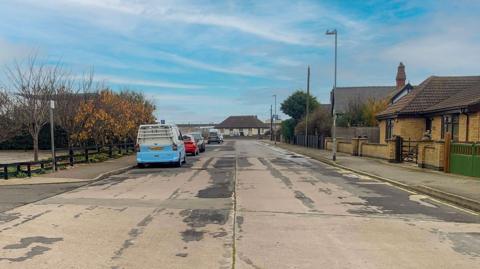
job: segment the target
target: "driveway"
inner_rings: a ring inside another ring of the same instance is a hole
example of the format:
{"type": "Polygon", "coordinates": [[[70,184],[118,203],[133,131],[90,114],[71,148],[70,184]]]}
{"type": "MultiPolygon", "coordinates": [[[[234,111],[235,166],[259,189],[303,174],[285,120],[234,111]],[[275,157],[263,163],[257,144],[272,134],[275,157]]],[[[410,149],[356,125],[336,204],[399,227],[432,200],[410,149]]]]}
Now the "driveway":
{"type": "Polygon", "coordinates": [[[187,165],[181,168],[165,167],[153,167],[137,169],[30,204],[0,213],[0,268],[437,268],[473,268],[480,263],[480,219],[478,215],[437,202],[427,197],[399,189],[388,184],[322,164],[313,160],[251,140],[233,140],[220,145],[209,145],[207,152],[199,157],[189,157],[187,165]]]}

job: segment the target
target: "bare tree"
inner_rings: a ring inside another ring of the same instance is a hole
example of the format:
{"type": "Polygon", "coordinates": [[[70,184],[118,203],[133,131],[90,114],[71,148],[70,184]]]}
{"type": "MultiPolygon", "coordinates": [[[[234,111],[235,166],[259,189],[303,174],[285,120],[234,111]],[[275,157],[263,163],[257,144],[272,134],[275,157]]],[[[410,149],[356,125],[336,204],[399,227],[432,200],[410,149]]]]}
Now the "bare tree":
{"type": "Polygon", "coordinates": [[[14,114],[15,106],[13,100],[8,92],[4,89],[0,89],[0,142],[4,141],[14,136],[19,129],[20,125],[16,122],[14,117],[15,113],[14,114]]]}
{"type": "Polygon", "coordinates": [[[38,61],[36,56],[31,56],[23,63],[15,62],[11,67],[7,67],[7,77],[12,89],[15,93],[15,100],[18,107],[16,111],[16,118],[25,126],[32,138],[33,142],[34,156],[34,160],[38,162],[39,143],[38,138],[41,128],[47,123],[48,117],[49,102],[60,80],[61,73],[59,65],[49,66],[42,62],[38,61]]]}
{"type": "MultiPolygon", "coordinates": [[[[79,121],[76,117],[78,114],[79,108],[88,100],[94,98],[93,87],[93,70],[76,80],[71,76],[66,75],[59,85],[56,89],[54,98],[56,102],[56,122],[63,128],[67,135],[68,146],[71,147],[78,142],[75,138],[74,134],[79,133],[84,127],[85,121],[79,121]]],[[[88,113],[86,117],[90,116],[88,113]]]]}

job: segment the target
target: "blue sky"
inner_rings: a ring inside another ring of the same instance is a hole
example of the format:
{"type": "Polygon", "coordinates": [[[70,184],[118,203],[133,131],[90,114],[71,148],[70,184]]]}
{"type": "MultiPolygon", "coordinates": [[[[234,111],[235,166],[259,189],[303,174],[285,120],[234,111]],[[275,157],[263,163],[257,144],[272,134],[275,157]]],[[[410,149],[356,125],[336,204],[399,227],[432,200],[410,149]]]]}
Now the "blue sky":
{"type": "Polygon", "coordinates": [[[243,115],[254,114],[265,120],[269,117],[269,108],[273,101],[272,94],[277,94],[279,102],[295,90],[305,89],[307,64],[312,67],[311,92],[323,103],[328,103],[329,92],[333,84],[333,38],[324,34],[327,29],[337,28],[339,35],[338,86],[373,85],[394,85],[396,67],[400,61],[405,62],[408,81],[415,84],[432,75],[479,75],[480,51],[480,1],[286,1],[276,0],[254,1],[226,1],[74,0],[12,1],[2,0],[0,5],[0,64],[4,66],[35,52],[48,59],[60,59],[72,72],[80,74],[93,67],[98,80],[104,80],[115,89],[126,87],[142,91],[157,104],[157,118],[179,123],[196,122],[219,122],[229,115],[243,115]]]}

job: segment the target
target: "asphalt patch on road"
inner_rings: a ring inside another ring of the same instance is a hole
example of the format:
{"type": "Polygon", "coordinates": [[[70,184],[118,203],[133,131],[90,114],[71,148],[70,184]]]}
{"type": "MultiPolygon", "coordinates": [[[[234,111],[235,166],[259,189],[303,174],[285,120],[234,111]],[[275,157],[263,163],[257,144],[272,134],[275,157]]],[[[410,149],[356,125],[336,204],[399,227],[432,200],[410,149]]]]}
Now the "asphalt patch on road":
{"type": "Polygon", "coordinates": [[[268,162],[263,158],[258,158],[261,163],[265,166],[266,166],[269,171],[273,177],[281,180],[287,187],[291,189],[292,187],[292,183],[290,179],[282,174],[279,170],[275,168],[268,162]]]}
{"type": "Polygon", "coordinates": [[[230,168],[234,168],[235,166],[235,157],[220,157],[219,159],[218,157],[216,161],[212,166],[217,169],[230,168]]]}
{"type": "Polygon", "coordinates": [[[315,209],[314,202],[311,198],[307,197],[305,194],[300,191],[296,191],[298,190],[294,191],[295,195],[295,198],[301,201],[303,205],[309,208],[310,209],[315,209]]]}
{"type": "Polygon", "coordinates": [[[27,237],[20,239],[20,243],[12,244],[4,246],[3,249],[7,250],[11,250],[24,249],[28,248],[30,245],[35,244],[35,246],[29,249],[24,255],[16,257],[0,257],[0,260],[7,260],[11,262],[22,262],[31,259],[35,256],[40,255],[50,250],[50,248],[42,245],[50,245],[56,243],[54,242],[63,241],[63,238],[51,238],[40,236],[35,236],[33,237],[27,237]]]}
{"type": "Polygon", "coordinates": [[[71,191],[88,184],[88,182],[79,182],[75,183],[69,183],[47,184],[18,185],[10,186],[0,186],[0,212],[4,212],[23,205],[39,201],[59,194],[71,191]]]}
{"type": "Polygon", "coordinates": [[[199,241],[203,239],[205,231],[198,231],[194,229],[188,229],[182,232],[181,233],[182,239],[184,242],[199,241]]]}
{"type": "Polygon", "coordinates": [[[20,213],[17,213],[13,212],[15,213],[0,213],[0,224],[2,224],[18,219],[20,217],[20,213]]]}
{"type": "Polygon", "coordinates": [[[26,248],[32,244],[52,244],[56,242],[61,241],[64,239],[62,238],[51,238],[40,236],[35,236],[33,237],[27,237],[20,239],[20,243],[7,245],[2,248],[5,249],[17,249],[26,248]]]}
{"type": "Polygon", "coordinates": [[[237,160],[238,166],[241,168],[245,168],[253,166],[253,164],[249,162],[247,157],[239,157],[237,160]]]}
{"type": "Polygon", "coordinates": [[[95,186],[93,187],[103,186],[102,190],[106,190],[116,185],[121,183],[126,180],[130,178],[131,177],[125,176],[112,176],[102,180],[98,181],[90,184],[89,186],[95,186]]]}
{"type": "Polygon", "coordinates": [[[448,238],[452,241],[454,250],[459,253],[473,257],[480,257],[480,232],[471,232],[469,233],[449,233],[448,238]]]}
{"type": "Polygon", "coordinates": [[[187,209],[180,212],[180,216],[184,217],[183,221],[190,227],[195,228],[204,227],[209,224],[224,225],[228,221],[230,210],[228,209],[220,209],[216,210],[212,209],[187,209]]]}
{"type": "Polygon", "coordinates": [[[430,204],[435,206],[426,206],[414,201],[410,200],[411,193],[405,191],[385,184],[363,184],[359,179],[346,176],[339,173],[335,178],[335,184],[341,186],[346,190],[366,201],[365,205],[355,209],[348,210],[349,213],[362,215],[369,214],[378,214],[401,215],[417,216],[422,215],[431,218],[451,222],[480,223],[480,217],[468,214],[443,204],[427,199],[426,203],[430,204]]]}
{"type": "Polygon", "coordinates": [[[119,259],[127,249],[133,245],[138,237],[143,233],[147,225],[151,223],[156,215],[165,210],[166,209],[158,208],[153,210],[150,214],[143,218],[135,227],[131,228],[129,232],[128,233],[128,239],[125,240],[120,248],[114,252],[114,256],[111,257],[112,260],[119,259]]]}
{"type": "Polygon", "coordinates": [[[230,169],[206,169],[210,176],[211,185],[210,185],[203,189],[198,191],[197,197],[202,198],[228,198],[233,195],[234,187],[234,172],[235,158],[222,158],[218,159],[214,166],[225,168],[232,168],[230,169]]]}

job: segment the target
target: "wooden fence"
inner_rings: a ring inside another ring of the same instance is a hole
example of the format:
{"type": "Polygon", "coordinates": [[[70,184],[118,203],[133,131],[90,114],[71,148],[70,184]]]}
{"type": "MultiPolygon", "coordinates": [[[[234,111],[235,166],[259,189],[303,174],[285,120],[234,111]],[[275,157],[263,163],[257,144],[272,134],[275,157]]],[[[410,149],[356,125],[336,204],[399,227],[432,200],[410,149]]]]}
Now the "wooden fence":
{"type": "MultiPolygon", "coordinates": [[[[17,177],[21,174],[26,174],[29,178],[34,173],[42,172],[53,168],[53,162],[55,162],[57,168],[60,166],[72,166],[77,163],[89,163],[92,155],[107,154],[109,158],[113,158],[115,153],[121,154],[135,151],[134,150],[134,143],[124,143],[120,144],[114,144],[106,146],[100,146],[96,145],[94,146],[70,148],[67,155],[55,156],[56,157],[45,160],[9,163],[0,164],[0,174],[6,181],[9,177],[9,173],[17,177]]],[[[56,150],[62,150],[61,148],[56,150]]]]}

